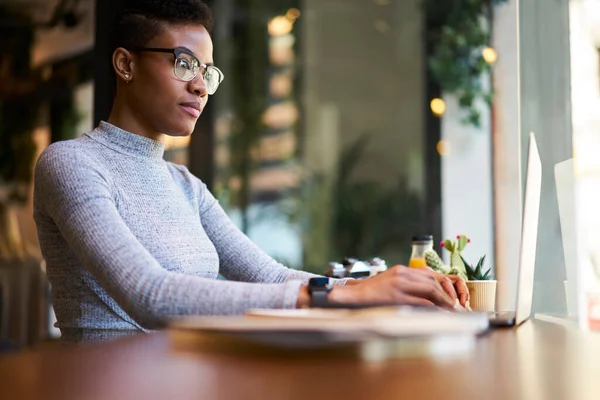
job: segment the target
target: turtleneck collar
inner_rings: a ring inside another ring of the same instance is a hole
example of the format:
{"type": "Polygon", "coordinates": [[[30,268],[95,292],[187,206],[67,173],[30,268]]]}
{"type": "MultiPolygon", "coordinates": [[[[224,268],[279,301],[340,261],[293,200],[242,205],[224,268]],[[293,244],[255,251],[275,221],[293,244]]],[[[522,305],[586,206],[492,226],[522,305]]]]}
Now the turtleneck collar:
{"type": "Polygon", "coordinates": [[[102,120],[98,127],[94,130],[86,134],[92,139],[97,141],[118,152],[130,155],[152,159],[162,159],[164,154],[165,147],[164,143],[139,135],[124,130],[102,120]]]}

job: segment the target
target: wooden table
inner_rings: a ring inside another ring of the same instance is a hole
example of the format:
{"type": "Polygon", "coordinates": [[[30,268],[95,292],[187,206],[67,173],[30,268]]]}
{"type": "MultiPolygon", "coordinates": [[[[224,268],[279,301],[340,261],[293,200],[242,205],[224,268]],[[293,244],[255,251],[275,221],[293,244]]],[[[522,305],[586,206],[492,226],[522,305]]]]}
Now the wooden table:
{"type": "Polygon", "coordinates": [[[550,323],[535,320],[527,322],[516,330],[500,330],[478,339],[475,349],[469,353],[449,358],[407,358],[381,362],[366,362],[345,356],[285,355],[252,355],[220,351],[205,343],[179,333],[164,332],[149,336],[128,338],[111,343],[73,348],[57,348],[34,351],[0,358],[0,399],[192,399],[394,399],[398,398],[465,399],[600,399],[600,335],[584,333],[550,323]]]}

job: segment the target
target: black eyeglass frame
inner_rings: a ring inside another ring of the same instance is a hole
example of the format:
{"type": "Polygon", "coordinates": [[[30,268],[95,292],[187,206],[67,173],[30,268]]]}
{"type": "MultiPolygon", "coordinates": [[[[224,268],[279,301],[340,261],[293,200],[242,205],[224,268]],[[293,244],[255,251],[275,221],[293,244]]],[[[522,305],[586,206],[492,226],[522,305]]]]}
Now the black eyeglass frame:
{"type": "Polygon", "coordinates": [[[194,79],[199,74],[197,73],[188,80],[183,79],[176,74],[175,71],[177,67],[177,60],[182,53],[191,56],[196,60],[199,67],[198,71],[204,70],[203,79],[206,81],[205,77],[209,69],[216,72],[219,78],[216,88],[211,92],[210,87],[208,94],[213,95],[224,80],[224,75],[221,70],[212,64],[208,64],[202,63],[194,53],[185,48],[163,48],[136,47],[128,50],[135,52],[153,52],[173,54],[174,58],[173,73],[176,78],[184,82],[188,82],[194,79]]]}

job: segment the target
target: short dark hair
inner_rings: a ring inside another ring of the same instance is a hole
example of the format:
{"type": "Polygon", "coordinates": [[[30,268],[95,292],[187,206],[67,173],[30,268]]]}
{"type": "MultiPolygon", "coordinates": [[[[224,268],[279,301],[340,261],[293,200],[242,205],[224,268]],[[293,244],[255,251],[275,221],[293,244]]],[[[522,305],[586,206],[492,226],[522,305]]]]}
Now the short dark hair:
{"type": "Polygon", "coordinates": [[[203,25],[210,34],[213,28],[213,17],[211,9],[201,0],[126,0],[122,6],[120,16],[113,27],[111,37],[111,52],[119,47],[128,48],[143,47],[153,38],[162,32],[166,25],[203,25]]]}

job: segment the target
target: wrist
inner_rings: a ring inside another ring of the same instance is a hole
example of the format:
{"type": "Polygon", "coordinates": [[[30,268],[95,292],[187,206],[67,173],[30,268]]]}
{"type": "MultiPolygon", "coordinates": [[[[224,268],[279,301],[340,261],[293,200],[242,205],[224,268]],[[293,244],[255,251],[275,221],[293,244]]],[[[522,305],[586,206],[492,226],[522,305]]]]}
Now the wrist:
{"type": "Polygon", "coordinates": [[[310,303],[310,295],[307,286],[303,285],[304,286],[301,286],[296,304],[296,308],[304,308],[309,307],[310,303]]]}
{"type": "MultiPolygon", "coordinates": [[[[351,286],[345,285],[347,286],[334,286],[332,290],[330,291],[328,299],[330,303],[335,304],[350,304],[356,302],[355,296],[353,294],[354,290],[351,286]]],[[[347,284],[351,282],[349,281],[347,284]]]]}

